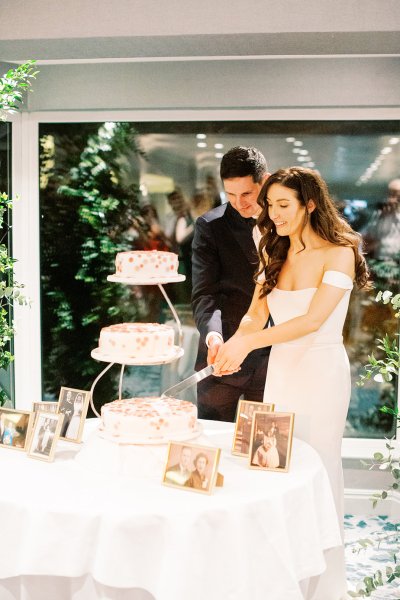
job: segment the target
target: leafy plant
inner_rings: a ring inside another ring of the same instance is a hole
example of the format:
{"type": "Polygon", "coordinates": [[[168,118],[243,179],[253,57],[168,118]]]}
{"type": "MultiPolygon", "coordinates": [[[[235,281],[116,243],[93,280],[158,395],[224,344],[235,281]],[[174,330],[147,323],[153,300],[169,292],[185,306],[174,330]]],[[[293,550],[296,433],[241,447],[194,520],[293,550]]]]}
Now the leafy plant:
{"type": "MultiPolygon", "coordinates": [[[[14,301],[23,306],[30,303],[21,292],[23,285],[18,283],[14,280],[14,264],[16,260],[9,255],[7,243],[11,227],[9,218],[13,203],[12,199],[5,193],[0,193],[0,230],[2,234],[0,245],[0,368],[7,369],[14,358],[10,346],[15,330],[10,318],[14,301]]],[[[0,120],[5,121],[8,113],[12,113],[18,111],[23,100],[23,96],[31,84],[31,80],[35,78],[38,72],[34,70],[34,60],[30,60],[14,69],[10,69],[0,80],[0,120]]],[[[8,399],[7,395],[4,390],[0,388],[0,406],[4,404],[8,399]]]]}
{"type": "Polygon", "coordinates": [[[39,71],[35,71],[35,60],[30,60],[14,69],[11,69],[0,78],[0,119],[5,121],[8,113],[13,113],[19,110],[23,101],[24,93],[30,89],[32,79],[35,79],[39,71]]]}
{"type": "MultiPolygon", "coordinates": [[[[392,339],[386,334],[383,339],[377,339],[377,349],[383,352],[382,358],[377,359],[373,352],[368,357],[368,363],[364,368],[366,372],[360,376],[358,384],[360,386],[364,385],[365,381],[372,379],[379,382],[390,381],[399,373],[399,345],[397,339],[392,339]]],[[[380,291],[375,298],[377,302],[381,301],[385,304],[392,304],[396,312],[394,317],[399,318],[400,314],[400,294],[393,295],[391,291],[380,291]]]]}
{"type": "MultiPolygon", "coordinates": [[[[134,290],[128,286],[108,282],[107,277],[115,269],[115,256],[118,251],[132,249],[134,236],[138,228],[139,202],[139,159],[143,154],[138,145],[136,131],[131,123],[103,123],[92,126],[82,144],[82,127],[71,135],[71,127],[67,136],[55,140],[53,132],[41,137],[41,182],[42,298],[42,318],[45,325],[42,338],[43,358],[43,376],[45,391],[49,396],[55,395],[62,384],[87,390],[99,372],[99,364],[91,358],[91,351],[96,347],[101,327],[115,322],[139,320],[141,308],[134,290]],[[70,151],[67,155],[63,150],[67,143],[70,151]]],[[[104,376],[96,389],[95,396],[107,401],[113,398],[116,391],[115,381],[104,376]]]]}
{"type": "MultiPolygon", "coordinates": [[[[360,583],[356,592],[348,592],[352,598],[369,597],[379,587],[392,583],[395,579],[400,578],[399,551],[400,534],[399,527],[396,525],[396,531],[379,536],[374,539],[364,539],[357,542],[360,549],[364,549],[371,545],[380,544],[382,540],[395,542],[397,548],[387,556],[389,562],[384,571],[378,570],[370,576],[365,577],[362,583],[360,583]]],[[[389,382],[399,375],[399,344],[398,339],[391,339],[386,334],[383,339],[379,339],[377,347],[381,352],[381,358],[376,358],[373,352],[368,358],[369,362],[365,367],[366,373],[361,375],[358,385],[362,386],[368,380],[372,378],[379,382],[389,382]]],[[[386,456],[381,452],[376,452],[371,461],[360,461],[371,470],[376,468],[390,472],[391,482],[385,489],[373,494],[372,499],[374,509],[379,501],[387,499],[391,492],[400,490],[400,457],[398,448],[393,438],[389,439],[385,438],[387,452],[386,456]]],[[[393,295],[390,291],[380,291],[376,297],[376,301],[392,305],[396,318],[400,318],[400,294],[393,295]]],[[[393,415],[396,419],[398,430],[400,425],[399,407],[382,406],[381,412],[393,415]]]]}

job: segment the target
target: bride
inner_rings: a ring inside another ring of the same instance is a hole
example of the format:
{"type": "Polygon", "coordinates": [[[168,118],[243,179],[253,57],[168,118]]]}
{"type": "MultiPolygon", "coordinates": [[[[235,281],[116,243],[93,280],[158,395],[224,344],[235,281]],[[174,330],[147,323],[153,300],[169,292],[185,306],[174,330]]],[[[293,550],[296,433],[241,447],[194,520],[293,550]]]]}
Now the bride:
{"type": "MultiPolygon", "coordinates": [[[[237,331],[219,350],[214,363],[216,374],[228,374],[237,370],[249,352],[265,346],[272,346],[265,387],[264,402],[274,403],[276,411],[291,411],[296,414],[294,435],[305,440],[317,450],[328,472],[341,528],[343,523],[343,484],[341,460],[341,442],[349,404],[351,387],[349,361],[343,344],[342,331],[354,282],[361,288],[369,288],[367,264],[360,250],[361,238],[339,214],[328,192],[327,185],[316,171],[299,167],[292,167],[287,169],[281,169],[269,177],[262,188],[258,201],[263,209],[257,222],[262,235],[259,248],[261,265],[252,302],[237,331]],[[264,329],[270,313],[275,326],[264,329]]],[[[340,600],[346,593],[343,546],[329,550],[328,568],[320,578],[317,589],[310,591],[309,597],[315,600],[340,600]]]]}

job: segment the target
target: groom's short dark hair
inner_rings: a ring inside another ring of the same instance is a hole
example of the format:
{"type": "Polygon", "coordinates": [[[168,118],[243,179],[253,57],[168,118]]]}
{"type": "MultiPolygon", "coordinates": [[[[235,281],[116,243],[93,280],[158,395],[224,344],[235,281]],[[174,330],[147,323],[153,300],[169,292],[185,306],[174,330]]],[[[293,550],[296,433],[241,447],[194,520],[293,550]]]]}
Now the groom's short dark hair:
{"type": "Polygon", "coordinates": [[[246,147],[238,146],[230,149],[222,158],[220,168],[220,175],[222,180],[240,177],[252,176],[254,183],[260,183],[267,172],[267,165],[266,160],[262,153],[257,149],[253,147],[246,147]]]}

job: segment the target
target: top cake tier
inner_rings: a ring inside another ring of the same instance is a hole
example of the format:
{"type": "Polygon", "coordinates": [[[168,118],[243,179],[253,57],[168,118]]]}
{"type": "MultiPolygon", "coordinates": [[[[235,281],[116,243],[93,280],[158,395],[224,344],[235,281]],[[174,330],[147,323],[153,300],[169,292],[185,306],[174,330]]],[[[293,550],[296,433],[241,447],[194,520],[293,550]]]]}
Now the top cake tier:
{"type": "Polygon", "coordinates": [[[116,266],[116,272],[115,276],[120,278],[145,280],[146,279],[156,279],[173,278],[178,276],[178,255],[172,252],[155,251],[129,251],[117,253],[115,262],[116,266]]]}

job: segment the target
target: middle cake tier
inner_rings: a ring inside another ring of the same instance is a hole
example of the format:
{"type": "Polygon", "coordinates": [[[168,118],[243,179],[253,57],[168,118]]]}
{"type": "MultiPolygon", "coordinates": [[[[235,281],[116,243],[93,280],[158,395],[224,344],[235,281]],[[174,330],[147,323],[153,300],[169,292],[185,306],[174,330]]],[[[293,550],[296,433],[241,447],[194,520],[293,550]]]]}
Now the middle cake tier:
{"type": "Polygon", "coordinates": [[[157,323],[121,323],[102,328],[100,333],[99,342],[99,351],[110,356],[126,357],[128,359],[134,358],[136,359],[157,357],[170,354],[174,344],[174,330],[171,326],[157,323]]]}

